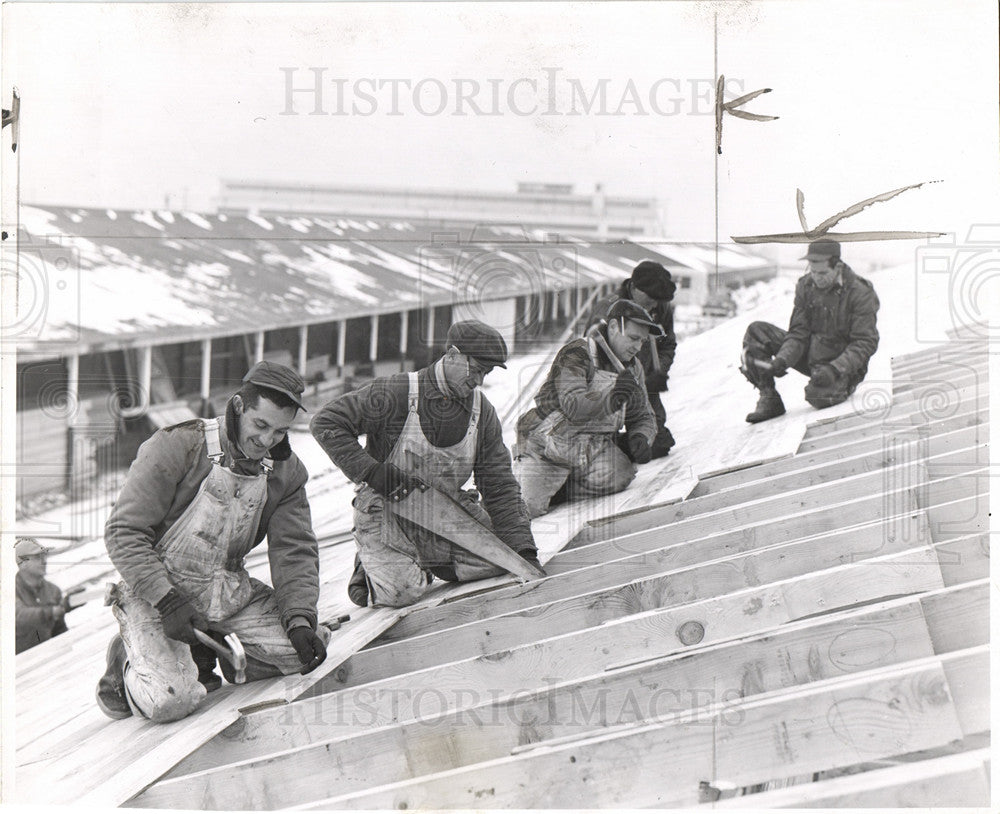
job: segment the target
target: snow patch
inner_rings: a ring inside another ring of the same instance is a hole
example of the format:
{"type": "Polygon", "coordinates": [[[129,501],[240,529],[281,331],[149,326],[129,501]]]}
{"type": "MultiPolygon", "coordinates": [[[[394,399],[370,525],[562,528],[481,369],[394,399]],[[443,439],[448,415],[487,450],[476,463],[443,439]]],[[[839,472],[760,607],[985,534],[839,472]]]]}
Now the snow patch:
{"type": "Polygon", "coordinates": [[[198,227],[209,231],[213,229],[212,224],[199,214],[191,212],[182,212],[182,216],[190,222],[198,227]]]}
{"type": "Polygon", "coordinates": [[[270,222],[257,215],[248,215],[248,220],[258,226],[268,231],[272,231],[274,227],[270,222]]]}
{"type": "Polygon", "coordinates": [[[132,215],[133,220],[154,229],[158,231],[164,231],[164,227],[159,221],[158,222],[151,211],[142,211],[140,212],[134,212],[132,215]]]}

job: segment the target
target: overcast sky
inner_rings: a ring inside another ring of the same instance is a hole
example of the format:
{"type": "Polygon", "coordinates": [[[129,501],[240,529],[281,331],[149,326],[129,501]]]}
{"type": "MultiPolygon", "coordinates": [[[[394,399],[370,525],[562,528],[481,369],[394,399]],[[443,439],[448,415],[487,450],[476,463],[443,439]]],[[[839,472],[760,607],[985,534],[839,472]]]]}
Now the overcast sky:
{"type": "Polygon", "coordinates": [[[212,210],[221,177],[390,186],[511,190],[519,180],[570,183],[584,193],[602,182],[609,194],[656,196],[664,204],[669,237],[711,240],[714,230],[713,10],[718,10],[718,70],[730,80],[728,98],[766,86],[774,91],[747,104],[746,110],[782,117],[766,124],[726,117],[719,168],[721,236],[796,230],[795,188],[803,188],[810,225],[869,195],[924,180],[943,180],[867,211],[841,228],[934,229],[963,233],[970,223],[997,216],[997,10],[994,1],[831,2],[457,4],[374,3],[206,5],[4,4],[3,85],[5,107],[13,84],[23,96],[20,171],[22,201],[107,207],[162,207],[168,194],[173,208],[212,210]],[[322,101],[310,89],[321,79],[322,101]]]}

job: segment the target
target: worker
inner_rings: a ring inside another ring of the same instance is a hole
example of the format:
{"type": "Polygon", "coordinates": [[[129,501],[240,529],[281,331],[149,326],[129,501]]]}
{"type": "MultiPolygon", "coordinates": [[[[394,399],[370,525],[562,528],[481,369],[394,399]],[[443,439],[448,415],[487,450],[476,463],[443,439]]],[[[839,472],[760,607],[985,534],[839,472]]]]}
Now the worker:
{"type": "Polygon", "coordinates": [[[514,468],[532,518],[546,513],[552,503],[579,497],[606,495],[624,490],[636,476],[638,464],[649,463],[657,427],[645,390],[643,368],[636,355],[652,335],[659,335],[661,327],[646,310],[631,300],[619,299],[611,304],[602,325],[594,326],[586,337],[575,339],[559,350],[531,408],[517,422],[517,455],[514,468]]]}
{"type": "MultiPolygon", "coordinates": [[[[98,705],[112,719],[137,714],[158,722],[176,720],[193,712],[222,681],[215,672],[216,652],[197,638],[196,630],[204,631],[221,644],[226,633],[235,633],[246,652],[246,680],[313,671],[325,658],[329,629],[316,623],[319,588],[318,550],[305,491],[307,471],[290,447],[287,434],[302,403],[304,383],[295,370],[264,360],[251,368],[221,417],[196,419],[161,429],[141,446],[106,525],[105,541],[111,559],[121,576],[112,607],[122,632],[108,645],[107,670],[97,686],[98,705]],[[272,587],[248,575],[243,557],[266,537],[272,587]]],[[[235,668],[223,658],[221,665],[226,680],[234,681],[235,668]]]]}
{"type": "Polygon", "coordinates": [[[45,579],[49,550],[30,537],[18,537],[13,550],[18,571],[15,577],[15,653],[19,653],[67,631],[65,615],[84,603],[74,603],[71,598],[85,589],[81,586],[68,591],[65,596],[56,585],[45,579]]]}
{"type": "MultiPolygon", "coordinates": [[[[537,567],[539,558],[520,490],[512,474],[510,454],[503,442],[500,422],[494,408],[479,387],[494,368],[506,368],[508,350],[501,334],[481,321],[471,320],[455,322],[447,332],[445,354],[431,365],[418,371],[378,378],[327,403],[310,422],[313,435],[335,464],[358,486],[354,500],[354,535],[358,549],[347,592],[355,605],[409,606],[423,595],[434,577],[450,582],[465,582],[502,574],[504,570],[472,554],[450,540],[387,510],[387,501],[400,500],[415,489],[436,488],[458,503],[474,518],[492,530],[502,542],[537,567]],[[476,489],[462,489],[472,475],[476,489]],[[366,436],[366,447],[360,446],[359,436],[366,436]]],[[[433,492],[423,509],[433,513],[433,492]]]]}
{"type": "Polygon", "coordinates": [[[597,302],[586,320],[588,329],[604,319],[611,304],[620,299],[632,300],[647,310],[660,329],[659,333],[651,331],[635,357],[643,370],[647,395],[656,425],[656,434],[652,446],[652,459],[667,456],[676,442],[666,424],[666,412],[662,394],[668,390],[669,372],[675,358],[677,343],[674,327],[674,313],[672,301],[677,287],[669,271],[660,263],[650,260],[643,260],[635,266],[630,277],[622,282],[616,293],[597,302]]]}
{"type": "Polygon", "coordinates": [[[841,260],[840,243],[829,238],[811,242],[804,258],[807,262],[807,273],[797,280],[793,308],[788,331],[766,322],[752,322],[743,337],[741,373],[761,392],[756,407],[746,418],[746,422],[757,423],[785,414],[785,407],[775,385],[775,378],[784,376],[790,368],[810,378],[805,387],[805,400],[818,410],[845,401],[867,374],[868,362],[877,349],[879,338],[876,323],[879,301],[871,283],[859,276],[841,260]]]}

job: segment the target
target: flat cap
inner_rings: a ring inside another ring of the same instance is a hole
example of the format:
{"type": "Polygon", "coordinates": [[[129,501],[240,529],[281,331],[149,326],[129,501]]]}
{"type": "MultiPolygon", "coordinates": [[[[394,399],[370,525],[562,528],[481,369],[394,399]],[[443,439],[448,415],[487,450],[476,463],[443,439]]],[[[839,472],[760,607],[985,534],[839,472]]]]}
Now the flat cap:
{"type": "Polygon", "coordinates": [[[293,369],[278,363],[264,360],[255,364],[243,378],[243,383],[252,383],[258,386],[279,392],[289,397],[300,408],[305,411],[305,407],[301,400],[305,387],[303,379],[293,369]]]}
{"type": "Polygon", "coordinates": [[[806,255],[799,260],[816,261],[828,260],[832,258],[839,258],[841,253],[841,248],[839,242],[829,239],[821,239],[810,243],[806,255]]]}
{"type": "Polygon", "coordinates": [[[491,365],[506,368],[505,362],[508,358],[508,352],[506,344],[501,334],[494,328],[478,320],[466,320],[454,323],[448,330],[446,341],[447,345],[456,347],[459,351],[491,365]]]}
{"type": "Polygon", "coordinates": [[[18,563],[24,558],[40,554],[46,554],[50,551],[34,539],[29,537],[18,537],[14,549],[15,559],[18,563]]]}
{"type": "Polygon", "coordinates": [[[612,303],[609,309],[607,317],[608,322],[621,319],[638,323],[647,327],[650,333],[662,335],[663,331],[661,326],[655,322],[649,312],[633,301],[626,299],[620,299],[612,303]]]}

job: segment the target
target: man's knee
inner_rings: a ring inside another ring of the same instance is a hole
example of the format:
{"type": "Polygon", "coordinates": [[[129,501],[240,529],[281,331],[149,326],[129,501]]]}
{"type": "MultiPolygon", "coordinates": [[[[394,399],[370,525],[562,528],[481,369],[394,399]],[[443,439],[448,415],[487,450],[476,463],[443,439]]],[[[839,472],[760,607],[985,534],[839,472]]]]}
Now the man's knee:
{"type": "Polygon", "coordinates": [[[637,468],[617,446],[611,444],[606,452],[597,457],[586,471],[578,480],[579,485],[587,493],[596,495],[617,493],[627,488],[634,479],[637,473],[637,468]]]}
{"type": "Polygon", "coordinates": [[[205,687],[197,680],[197,670],[192,659],[188,670],[186,664],[173,675],[169,675],[169,671],[164,670],[164,674],[141,674],[127,665],[124,678],[127,698],[134,713],[155,723],[165,723],[179,720],[191,714],[201,705],[207,694],[205,687]]]}

